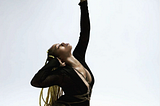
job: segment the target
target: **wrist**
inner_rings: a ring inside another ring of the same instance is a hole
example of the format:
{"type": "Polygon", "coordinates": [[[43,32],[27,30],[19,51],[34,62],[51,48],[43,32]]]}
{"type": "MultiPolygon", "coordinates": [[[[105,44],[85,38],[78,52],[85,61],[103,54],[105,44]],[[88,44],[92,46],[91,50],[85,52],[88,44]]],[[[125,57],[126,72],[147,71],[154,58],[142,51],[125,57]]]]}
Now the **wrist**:
{"type": "Polygon", "coordinates": [[[88,0],[80,0],[80,2],[83,2],[88,0]]]}

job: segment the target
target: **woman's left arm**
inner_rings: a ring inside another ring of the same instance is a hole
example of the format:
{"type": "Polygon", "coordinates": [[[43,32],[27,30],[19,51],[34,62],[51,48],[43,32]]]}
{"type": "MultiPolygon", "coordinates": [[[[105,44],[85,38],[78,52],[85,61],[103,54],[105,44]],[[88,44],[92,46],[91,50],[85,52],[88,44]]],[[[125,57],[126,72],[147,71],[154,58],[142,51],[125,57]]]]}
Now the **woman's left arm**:
{"type": "Polygon", "coordinates": [[[58,80],[56,80],[54,79],[58,79],[59,75],[58,77],[55,73],[54,75],[54,71],[55,71],[57,70],[52,71],[52,69],[60,66],[60,63],[57,58],[54,58],[52,59],[38,71],[35,75],[31,81],[31,85],[35,87],[42,87],[40,88],[45,87],[47,87],[51,85],[59,83],[58,80]]]}

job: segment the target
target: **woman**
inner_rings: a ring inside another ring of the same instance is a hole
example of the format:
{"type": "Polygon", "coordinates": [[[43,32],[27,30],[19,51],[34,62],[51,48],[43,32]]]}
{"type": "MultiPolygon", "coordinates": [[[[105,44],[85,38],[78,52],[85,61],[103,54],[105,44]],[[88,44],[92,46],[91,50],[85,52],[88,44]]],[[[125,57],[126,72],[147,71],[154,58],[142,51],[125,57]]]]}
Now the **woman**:
{"type": "MultiPolygon", "coordinates": [[[[80,5],[81,13],[81,20],[80,25],[81,23],[81,28],[80,37],[77,45],[74,51],[73,50],[73,54],[71,53],[72,47],[69,43],[54,44],[48,51],[48,56],[47,60],[46,65],[41,68],[33,78],[31,82],[31,85],[35,87],[41,87],[39,88],[50,87],[56,85],[62,88],[64,92],[64,95],[56,95],[57,99],[50,104],[53,106],[88,106],[90,105],[89,101],[90,101],[91,92],[94,82],[94,78],[92,73],[85,61],[85,55],[89,40],[90,30],[90,23],[88,9],[87,0],[81,0],[79,4],[80,5]]],[[[53,91],[58,91],[55,87],[53,91]]]]}

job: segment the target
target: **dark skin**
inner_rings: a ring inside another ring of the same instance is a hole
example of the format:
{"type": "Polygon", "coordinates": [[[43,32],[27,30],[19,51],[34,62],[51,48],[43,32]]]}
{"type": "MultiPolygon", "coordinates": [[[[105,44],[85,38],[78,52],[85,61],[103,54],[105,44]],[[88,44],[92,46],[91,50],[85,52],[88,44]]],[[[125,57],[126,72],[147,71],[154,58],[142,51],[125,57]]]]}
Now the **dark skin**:
{"type": "MultiPolygon", "coordinates": [[[[71,54],[72,46],[70,44],[66,43],[62,43],[60,44],[55,44],[48,50],[54,51],[54,52],[50,54],[52,55],[57,55],[57,57],[55,58],[57,58],[59,62],[61,67],[67,66],[66,65],[66,64],[71,66],[73,68],[79,71],[80,73],[77,73],[80,77],[81,75],[79,74],[81,73],[86,79],[88,79],[89,82],[93,81],[90,79],[92,79],[90,74],[87,69],[85,69],[81,63],[71,54]]],[[[44,81],[40,83],[40,86],[38,82],[39,81],[33,80],[31,83],[32,85],[37,87],[42,86],[51,86],[51,85],[56,83],[54,82],[58,79],[60,83],[62,79],[60,79],[57,77],[48,76],[44,81]]],[[[87,84],[85,80],[83,77],[81,77],[84,82],[86,85],[87,86],[88,86],[88,82],[87,84]]]]}
{"type": "Polygon", "coordinates": [[[82,75],[83,73],[83,76],[89,80],[90,83],[91,81],[91,77],[89,73],[85,68],[85,71],[81,63],[73,56],[71,52],[72,48],[72,46],[68,43],[60,43],[62,44],[56,43],[58,44],[54,44],[50,49],[52,51],[54,51],[52,54],[56,55],[58,60],[59,60],[60,64],[61,67],[62,65],[62,67],[66,65],[66,64],[71,66],[72,68],[77,69],[82,75]]]}

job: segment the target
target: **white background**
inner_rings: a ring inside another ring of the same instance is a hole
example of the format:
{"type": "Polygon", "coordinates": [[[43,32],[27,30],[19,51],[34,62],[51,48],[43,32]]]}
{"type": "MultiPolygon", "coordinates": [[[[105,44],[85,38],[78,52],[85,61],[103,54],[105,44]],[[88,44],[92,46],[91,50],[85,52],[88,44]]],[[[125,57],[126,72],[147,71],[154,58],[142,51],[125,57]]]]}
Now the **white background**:
{"type": "MultiPolygon", "coordinates": [[[[89,8],[91,24],[91,37],[87,52],[87,62],[92,70],[96,81],[93,90],[91,101],[91,106],[160,106],[160,60],[160,37],[160,0],[89,0],[89,8]]],[[[80,9],[78,5],[79,1],[77,0],[0,0],[0,106],[38,106],[38,101],[40,89],[39,88],[35,88],[30,85],[30,81],[34,75],[44,64],[46,57],[46,51],[50,48],[52,44],[64,42],[69,42],[74,48],[78,40],[80,28],[79,26],[80,16],[80,9]]]]}

